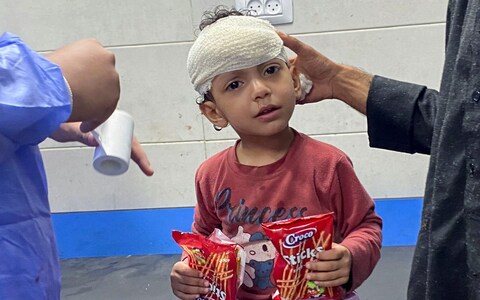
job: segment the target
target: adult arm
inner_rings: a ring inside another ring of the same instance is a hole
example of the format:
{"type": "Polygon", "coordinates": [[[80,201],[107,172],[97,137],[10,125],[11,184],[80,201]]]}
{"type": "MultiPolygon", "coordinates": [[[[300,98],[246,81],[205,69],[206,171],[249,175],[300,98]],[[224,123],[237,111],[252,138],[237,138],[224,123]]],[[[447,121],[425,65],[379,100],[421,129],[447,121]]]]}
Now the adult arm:
{"type": "Polygon", "coordinates": [[[404,152],[411,153],[420,153],[429,154],[430,150],[439,94],[436,90],[429,89],[424,86],[398,81],[378,76],[374,76],[369,92],[367,100],[367,113],[368,131],[370,146],[373,147],[404,152]]]}
{"type": "Polygon", "coordinates": [[[116,107],[119,99],[120,89],[119,76],[115,68],[115,58],[112,52],[108,51],[97,41],[93,39],[84,39],[65,46],[46,55],[48,59],[59,66],[64,76],[68,82],[73,96],[73,103],[72,112],[68,119],[69,122],[83,121],[81,128],[82,132],[87,132],[95,128],[102,123],[112,114],[116,107]]]}
{"type": "Polygon", "coordinates": [[[296,58],[292,59],[292,63],[313,82],[313,89],[300,104],[316,102],[326,99],[339,99],[358,111],[367,115],[370,146],[411,153],[418,152],[428,154],[430,149],[438,100],[438,92],[422,86],[393,80],[369,74],[355,67],[336,63],[324,56],[313,48],[295,38],[283,33],[279,33],[285,45],[297,54],[296,58]]]}
{"type": "Polygon", "coordinates": [[[299,104],[311,103],[320,101],[326,99],[340,99],[358,111],[364,114],[366,113],[366,102],[370,86],[373,76],[356,68],[346,65],[338,64],[323,55],[310,46],[293,37],[281,32],[277,32],[283,41],[285,46],[289,48],[298,55],[290,61],[304,74],[313,82],[313,87],[307,96],[299,104]]]}
{"type": "MultiPolygon", "coordinates": [[[[115,68],[115,60],[113,54],[102,47],[99,43],[92,39],[78,41],[54,51],[46,55],[47,59],[29,48],[19,37],[9,33],[5,33],[0,38],[0,77],[1,81],[0,100],[2,107],[2,129],[7,128],[5,134],[10,138],[19,132],[25,135],[29,135],[25,127],[29,126],[31,132],[41,131],[37,126],[30,126],[37,121],[41,125],[45,125],[45,131],[51,133],[59,124],[58,120],[63,121],[83,121],[81,130],[85,132],[90,131],[107,119],[116,107],[119,97],[119,78],[115,68]],[[68,82],[73,96],[73,108],[71,104],[72,99],[65,78],[68,82]],[[7,122],[6,117],[18,121],[11,124],[7,122]]],[[[39,143],[38,138],[28,139],[28,137],[24,139],[28,143],[39,143]]],[[[46,134],[41,134],[44,139],[46,134]]]]}
{"type": "Polygon", "coordinates": [[[5,33],[0,38],[0,144],[0,161],[7,160],[20,145],[36,145],[42,141],[58,127],[60,123],[68,119],[71,112],[71,97],[59,67],[32,50],[18,37],[9,33],[5,33]]]}
{"type": "MultiPolygon", "coordinates": [[[[86,133],[101,124],[109,117],[116,107],[120,92],[119,77],[115,67],[115,58],[112,52],[108,51],[96,39],[84,39],[65,46],[46,55],[49,60],[56,63],[61,69],[63,74],[67,80],[72,93],[73,103],[72,112],[67,122],[83,121],[81,125],[77,123],[64,123],[50,136],[60,142],[77,141],[93,147],[97,144],[90,133],[86,133]]],[[[131,158],[147,176],[153,175],[153,170],[150,165],[146,154],[135,136],[132,142],[132,149],[131,158]]]]}

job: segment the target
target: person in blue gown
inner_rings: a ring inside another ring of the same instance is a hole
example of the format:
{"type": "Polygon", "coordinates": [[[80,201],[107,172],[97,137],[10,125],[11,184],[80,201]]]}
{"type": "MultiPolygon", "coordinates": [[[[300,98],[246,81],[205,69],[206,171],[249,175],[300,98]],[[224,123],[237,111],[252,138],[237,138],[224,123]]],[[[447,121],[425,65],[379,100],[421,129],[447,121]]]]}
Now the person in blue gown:
{"type": "MultiPolygon", "coordinates": [[[[87,39],[75,42],[43,56],[30,49],[19,37],[5,32],[0,38],[0,300],[60,299],[60,272],[55,238],[52,226],[48,197],[46,176],[38,144],[49,137],[61,142],[76,141],[92,146],[96,143],[90,131],[107,119],[117,106],[120,93],[119,77],[115,67],[115,56],[93,39],[87,39]]],[[[133,139],[132,158],[146,175],[151,176],[153,172],[146,155],[137,140],[133,139]]]]}

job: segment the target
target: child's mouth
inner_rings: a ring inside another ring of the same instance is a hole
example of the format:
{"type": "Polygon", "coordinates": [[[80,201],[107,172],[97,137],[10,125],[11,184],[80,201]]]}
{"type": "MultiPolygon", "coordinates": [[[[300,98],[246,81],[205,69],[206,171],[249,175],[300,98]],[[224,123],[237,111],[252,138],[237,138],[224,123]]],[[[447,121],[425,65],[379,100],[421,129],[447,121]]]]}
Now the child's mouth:
{"type": "Polygon", "coordinates": [[[262,108],[258,114],[255,116],[257,117],[265,115],[270,113],[279,109],[278,107],[272,106],[269,106],[262,108]]]}

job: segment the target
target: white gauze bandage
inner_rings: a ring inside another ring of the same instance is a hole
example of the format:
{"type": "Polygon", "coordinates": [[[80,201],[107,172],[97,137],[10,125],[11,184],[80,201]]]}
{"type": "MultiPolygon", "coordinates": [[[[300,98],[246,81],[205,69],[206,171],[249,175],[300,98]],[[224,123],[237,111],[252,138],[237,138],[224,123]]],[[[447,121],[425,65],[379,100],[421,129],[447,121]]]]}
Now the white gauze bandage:
{"type": "MultiPolygon", "coordinates": [[[[190,50],[187,61],[187,69],[195,90],[203,96],[210,90],[213,78],[218,75],[224,73],[248,68],[256,66],[275,58],[281,59],[288,63],[288,58],[282,41],[276,32],[274,27],[267,21],[250,16],[231,16],[222,18],[204,28],[199,35],[190,50]]],[[[308,93],[312,85],[310,81],[301,74],[302,98],[308,93]]]]}

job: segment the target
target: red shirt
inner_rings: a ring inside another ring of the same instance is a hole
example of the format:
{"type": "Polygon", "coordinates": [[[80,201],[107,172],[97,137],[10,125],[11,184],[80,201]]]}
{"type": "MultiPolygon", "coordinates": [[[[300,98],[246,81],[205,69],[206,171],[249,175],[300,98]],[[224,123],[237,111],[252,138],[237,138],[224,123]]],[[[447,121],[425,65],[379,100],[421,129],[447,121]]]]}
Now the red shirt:
{"type": "Polygon", "coordinates": [[[239,163],[236,157],[235,146],[229,147],[206,160],[199,168],[196,175],[196,190],[197,200],[192,231],[208,236],[215,228],[220,228],[225,234],[243,246],[247,253],[247,263],[244,282],[240,290],[240,299],[268,299],[275,289],[270,277],[275,253],[274,247],[264,234],[260,223],[334,212],[335,242],[341,244],[349,249],[352,255],[352,272],[349,290],[355,289],[369,276],[380,257],[382,220],[374,211],[374,202],[365,190],[354,172],[351,161],[342,151],[330,145],[313,139],[301,133],[295,132],[295,137],[289,150],[283,158],[269,165],[258,167],[247,166],[239,163]]]}

